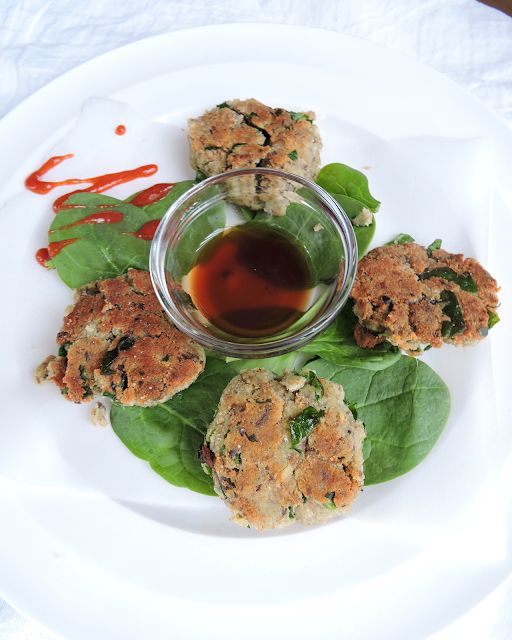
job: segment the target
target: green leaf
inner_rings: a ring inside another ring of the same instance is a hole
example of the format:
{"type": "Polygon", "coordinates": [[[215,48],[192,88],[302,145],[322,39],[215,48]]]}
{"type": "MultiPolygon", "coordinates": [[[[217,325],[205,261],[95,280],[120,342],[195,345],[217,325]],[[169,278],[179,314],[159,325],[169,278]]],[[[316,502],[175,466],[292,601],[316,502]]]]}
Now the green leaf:
{"type": "MultiPolygon", "coordinates": [[[[149,220],[162,218],[168,210],[172,204],[195,184],[195,182],[191,180],[186,180],[175,184],[169,192],[162,198],[148,205],[145,205],[139,208],[146,212],[149,220]]],[[[140,192],[138,192],[128,197],[125,201],[130,203],[140,192]]]]}
{"type": "Polygon", "coordinates": [[[418,275],[418,279],[421,280],[429,279],[433,277],[438,277],[448,281],[454,282],[459,285],[462,290],[472,293],[476,293],[479,289],[470,273],[458,274],[452,269],[448,267],[440,267],[424,271],[418,275]]]}
{"type": "Polygon", "coordinates": [[[312,406],[308,406],[300,413],[296,417],[289,420],[291,439],[291,444],[293,448],[296,448],[301,441],[307,437],[308,437],[325,413],[323,410],[318,410],[312,406]]]}
{"type": "Polygon", "coordinates": [[[298,158],[298,152],[295,150],[293,150],[287,154],[289,158],[293,161],[296,161],[298,158]]]}
{"type": "MultiPolygon", "coordinates": [[[[183,276],[187,274],[195,264],[199,250],[206,241],[221,230],[225,228],[226,218],[226,204],[223,200],[210,206],[198,217],[189,224],[186,232],[175,248],[168,260],[168,264],[172,263],[175,264],[174,272],[176,277],[183,276]]],[[[219,187],[212,186],[203,192],[202,198],[213,198],[221,192],[219,187]]]]}
{"type": "Polygon", "coordinates": [[[348,196],[362,203],[375,214],[381,203],[370,194],[367,177],[361,172],[346,165],[339,163],[333,163],[327,165],[321,169],[317,177],[317,183],[322,187],[332,194],[338,194],[348,196]]]}
{"type": "Polygon", "coordinates": [[[343,247],[337,234],[326,226],[325,214],[313,203],[306,204],[298,203],[290,203],[287,208],[284,216],[273,216],[263,213],[258,213],[250,224],[265,223],[288,233],[305,251],[310,260],[314,283],[331,281],[337,276],[341,259],[343,255],[343,247]]]}
{"type": "Polygon", "coordinates": [[[352,220],[362,213],[362,209],[367,208],[365,204],[351,197],[338,193],[333,192],[331,194],[334,199],[339,203],[349,218],[352,220]]]}
{"type": "Polygon", "coordinates": [[[214,359],[208,359],[204,370],[195,383],[166,402],[153,407],[130,407],[113,403],[110,416],[113,430],[125,445],[137,456],[149,462],[153,469],[172,484],[208,495],[215,495],[211,478],[203,472],[198,455],[198,451],[203,442],[207,427],[213,418],[221,395],[226,385],[237,372],[224,362],[214,359]]]}
{"type": "MultiPolygon", "coordinates": [[[[372,215],[372,221],[370,225],[364,226],[353,225],[353,229],[356,237],[358,248],[358,257],[360,260],[366,252],[374,236],[376,228],[376,223],[375,216],[372,215]]],[[[336,193],[331,193],[332,197],[341,205],[348,217],[352,220],[361,214],[366,205],[351,197],[336,193]]]]}
{"type": "Polygon", "coordinates": [[[237,212],[243,221],[246,222],[251,220],[255,217],[256,213],[255,211],[244,205],[240,205],[237,207],[238,211],[237,212]]]}
{"type": "Polygon", "coordinates": [[[69,342],[66,342],[59,346],[58,352],[58,356],[62,357],[66,357],[67,356],[67,352],[69,348],[69,346],[73,343],[69,342]]]}
{"type": "Polygon", "coordinates": [[[290,116],[293,121],[299,121],[304,120],[313,123],[313,119],[305,113],[299,112],[290,112],[290,116]]]}
{"type": "Polygon", "coordinates": [[[357,319],[352,310],[352,306],[348,303],[329,327],[307,344],[301,347],[302,352],[316,355],[337,365],[348,365],[359,368],[374,370],[383,369],[392,365],[401,357],[398,350],[388,343],[383,343],[372,349],[363,349],[356,344],[354,337],[354,331],[357,319]]]}
{"type": "Polygon", "coordinates": [[[253,359],[241,359],[227,358],[226,360],[229,364],[231,368],[237,372],[240,372],[256,368],[263,368],[271,371],[277,375],[282,375],[287,371],[300,371],[306,362],[310,357],[303,353],[295,351],[284,355],[269,358],[253,359]]]}
{"type": "Polygon", "coordinates": [[[100,368],[102,375],[109,375],[115,373],[111,368],[111,366],[118,356],[120,351],[124,351],[130,349],[135,343],[135,338],[132,336],[123,336],[114,348],[106,352],[101,362],[100,368]]]}
{"type": "Polygon", "coordinates": [[[414,238],[408,234],[402,233],[400,233],[392,240],[386,243],[386,246],[388,246],[396,244],[404,244],[416,242],[414,238]]]}
{"type": "Polygon", "coordinates": [[[334,509],[337,507],[336,506],[334,502],[335,492],[329,492],[324,496],[327,498],[327,502],[323,504],[325,507],[330,509],[334,509]]]}
{"type": "Polygon", "coordinates": [[[431,256],[433,251],[440,249],[442,244],[442,240],[440,239],[435,239],[427,248],[427,253],[430,257],[431,256]]]}
{"type": "Polygon", "coordinates": [[[50,228],[49,243],[76,238],[75,242],[64,247],[52,260],[61,279],[71,288],[76,288],[95,280],[117,276],[123,273],[130,267],[148,269],[149,242],[135,237],[131,233],[139,230],[149,219],[144,211],[129,204],[101,194],[79,193],[68,198],[67,202],[82,208],[62,209],[56,214],[50,228]],[[109,210],[119,212],[123,215],[122,221],[111,224],[104,223],[82,224],[65,229],[63,227],[73,225],[88,216],[109,210]]]}
{"type": "MultiPolygon", "coordinates": [[[[345,165],[335,163],[322,168],[317,179],[317,183],[328,191],[333,198],[339,203],[349,218],[353,220],[362,213],[363,209],[367,209],[374,213],[381,204],[371,196],[368,189],[368,182],[365,175],[345,165]]],[[[371,224],[365,226],[353,225],[358,247],[358,254],[359,260],[365,254],[373,238],[376,228],[375,216],[372,216],[371,224]]]]}
{"type": "Polygon", "coordinates": [[[307,378],[306,376],[307,383],[311,385],[315,390],[315,399],[320,399],[324,394],[324,388],[317,375],[311,370],[307,372],[307,378]]]}
{"type": "Polygon", "coordinates": [[[444,290],[439,297],[444,304],[443,313],[450,318],[448,321],[443,321],[441,329],[442,337],[452,337],[463,332],[465,329],[465,323],[462,311],[456,295],[452,291],[444,290]]]}
{"type": "Polygon", "coordinates": [[[500,320],[500,317],[496,313],[492,311],[488,311],[488,329],[490,329],[496,325],[500,320]]]}
{"type": "MultiPolygon", "coordinates": [[[[225,227],[226,213],[225,203],[220,202],[212,206],[198,218],[191,223],[182,239],[173,252],[173,259],[177,261],[176,276],[186,275],[194,265],[199,248],[211,235],[225,227]]],[[[173,203],[194,185],[194,181],[189,180],[177,183],[165,197],[149,205],[141,207],[148,215],[150,219],[161,219],[173,203]]],[[[207,197],[214,196],[221,191],[218,187],[211,186],[207,193],[207,197]]],[[[207,177],[202,176],[197,179],[201,181],[207,177]]],[[[128,201],[132,200],[137,194],[129,197],[128,201]]]]}
{"type": "Polygon", "coordinates": [[[363,257],[367,250],[374,236],[376,228],[376,222],[374,216],[372,222],[369,226],[355,226],[353,227],[356,238],[358,249],[358,258],[359,260],[363,257]]]}
{"type": "Polygon", "coordinates": [[[431,450],[444,428],[450,412],[450,395],[447,387],[440,377],[422,361],[402,355],[392,366],[379,371],[347,366],[338,366],[322,359],[311,362],[307,366],[319,375],[342,385],[345,391],[345,399],[347,403],[356,407],[359,420],[363,421],[367,433],[363,451],[365,459],[365,484],[370,485],[390,480],[407,472],[419,464],[431,450]]]}
{"type": "MultiPolygon", "coordinates": [[[[95,280],[115,277],[127,271],[129,267],[148,270],[150,241],[137,238],[133,234],[149,221],[161,219],[171,205],[176,200],[194,184],[191,180],[176,184],[164,198],[144,207],[133,206],[130,202],[136,194],[124,202],[106,195],[83,192],[70,196],[65,204],[74,204],[74,208],[64,208],[58,211],[50,228],[49,243],[76,238],[75,242],[64,247],[51,261],[61,278],[70,288],[76,288],[95,280]],[[84,223],[72,226],[91,215],[110,211],[120,213],[123,217],[121,221],[114,223],[84,223]]],[[[225,205],[217,204],[193,223],[173,254],[186,274],[193,264],[198,246],[205,238],[225,225],[225,205]]]]}
{"type": "Polygon", "coordinates": [[[76,288],[94,280],[115,277],[125,272],[130,267],[147,270],[150,242],[133,236],[143,225],[151,220],[160,219],[173,201],[189,188],[192,183],[188,181],[176,185],[162,200],[143,208],[136,207],[127,202],[104,195],[85,192],[74,194],[67,199],[65,204],[76,205],[72,208],[63,208],[58,211],[50,227],[49,243],[70,239],[78,239],[66,246],[51,260],[62,280],[71,288],[76,288]],[[120,213],[123,217],[121,221],[114,223],[78,223],[92,214],[105,213],[110,211],[120,213]]]}

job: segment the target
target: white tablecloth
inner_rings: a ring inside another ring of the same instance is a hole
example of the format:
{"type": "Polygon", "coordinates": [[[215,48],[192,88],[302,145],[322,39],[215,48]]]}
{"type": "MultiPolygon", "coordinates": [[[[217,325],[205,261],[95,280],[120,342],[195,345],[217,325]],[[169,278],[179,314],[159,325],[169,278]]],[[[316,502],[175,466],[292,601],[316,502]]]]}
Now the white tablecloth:
{"type": "MultiPolygon", "coordinates": [[[[274,22],[319,27],[371,40],[402,52],[444,73],[471,91],[512,126],[512,18],[473,0],[238,0],[234,2],[227,0],[1,0],[0,8],[0,117],[34,91],[65,71],[97,55],[141,38],[188,27],[229,22],[274,22]]],[[[507,640],[512,637],[512,588],[510,584],[480,605],[452,628],[436,636],[436,640],[453,638],[507,640]]],[[[19,614],[0,599],[0,640],[49,640],[54,637],[29,619],[19,614]]],[[[114,638],[98,638],[94,640],[118,640],[114,638]]]]}

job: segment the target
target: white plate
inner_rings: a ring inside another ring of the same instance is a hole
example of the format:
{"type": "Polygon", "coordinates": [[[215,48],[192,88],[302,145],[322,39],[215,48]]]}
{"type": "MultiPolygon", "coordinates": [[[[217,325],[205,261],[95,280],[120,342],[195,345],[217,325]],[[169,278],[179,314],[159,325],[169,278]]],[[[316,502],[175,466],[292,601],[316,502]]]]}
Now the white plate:
{"type": "Polygon", "coordinates": [[[184,128],[187,116],[230,97],[255,96],[269,104],[316,109],[325,144],[324,159],[363,164],[366,158],[378,163],[381,140],[410,136],[441,136],[485,140],[495,157],[495,211],[481,205],[482,219],[457,210],[457,193],[469,193],[489,176],[468,165],[465,185],[455,180],[451,194],[448,176],[436,174],[444,158],[431,156],[432,174],[415,188],[404,187],[399,158],[385,170],[376,166],[370,182],[384,202],[378,221],[380,240],[401,231],[420,234],[423,243],[441,235],[449,246],[483,259],[502,284],[502,322],[484,344],[472,350],[445,349],[429,356],[431,365],[447,380],[453,395],[453,415],[433,453],[413,472],[393,482],[365,490],[351,517],[324,527],[283,531],[261,535],[229,525],[221,502],[169,486],[126,450],[109,430],[92,430],[83,409],[63,402],[52,388],[39,389],[31,381],[31,370],[51,350],[70,292],[33,262],[33,253],[44,241],[48,219],[12,203],[2,212],[3,310],[1,319],[3,343],[1,440],[13,453],[0,469],[0,502],[2,525],[0,589],[4,598],[69,639],[136,639],[324,638],[423,637],[449,624],[498,586],[510,573],[511,442],[510,410],[505,407],[510,285],[506,243],[512,229],[509,172],[512,161],[512,138],[505,125],[456,85],[411,60],[368,43],[327,32],[294,27],[246,24],[208,27],[151,38],[104,55],[59,78],[19,106],[0,123],[0,202],[19,192],[23,181],[75,119],[83,102],[92,95],[124,100],[149,116],[184,128]],[[440,184],[438,205],[422,211],[422,203],[440,184]],[[69,484],[51,484],[53,468],[65,469],[69,484]],[[37,442],[38,459],[24,457],[24,449],[37,442]]]}

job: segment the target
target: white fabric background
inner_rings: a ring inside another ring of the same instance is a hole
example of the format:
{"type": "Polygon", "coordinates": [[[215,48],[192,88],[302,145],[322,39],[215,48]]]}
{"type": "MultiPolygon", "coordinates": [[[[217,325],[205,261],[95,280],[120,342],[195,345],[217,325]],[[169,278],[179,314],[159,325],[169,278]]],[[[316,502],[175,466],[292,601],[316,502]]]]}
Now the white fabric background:
{"type": "MultiPolygon", "coordinates": [[[[473,0],[239,0],[235,2],[227,0],[0,0],[0,116],[4,115],[22,100],[60,74],[95,56],[140,38],[188,27],[229,22],[274,22],[319,27],[371,40],[402,52],[444,73],[471,91],[512,126],[512,18],[473,0]]],[[[511,585],[486,601],[451,630],[436,637],[445,640],[452,638],[507,640],[512,637],[511,585]]],[[[49,640],[54,637],[0,600],[0,640],[49,640]]],[[[118,640],[112,637],[98,640],[118,640]]]]}

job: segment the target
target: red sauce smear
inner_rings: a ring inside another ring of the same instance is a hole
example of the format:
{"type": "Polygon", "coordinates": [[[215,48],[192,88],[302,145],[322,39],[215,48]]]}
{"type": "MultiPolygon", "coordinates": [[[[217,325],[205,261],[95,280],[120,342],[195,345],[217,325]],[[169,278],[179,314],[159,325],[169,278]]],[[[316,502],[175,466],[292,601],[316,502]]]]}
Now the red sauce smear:
{"type": "Polygon", "coordinates": [[[54,211],[58,211],[66,199],[75,193],[84,192],[100,193],[116,186],[136,179],[153,175],[158,169],[157,165],[153,164],[141,166],[134,169],[87,178],[72,178],[60,181],[44,181],[40,179],[51,169],[67,159],[73,157],[73,153],[62,156],[55,156],[46,161],[43,165],[29,176],[25,182],[26,187],[31,191],[38,194],[45,194],[55,188],[60,186],[89,183],[90,186],[65,194],[57,199],[54,203],[53,207],[54,211]]]}
{"type": "Polygon", "coordinates": [[[175,185],[175,183],[158,183],[142,191],[136,195],[130,203],[140,207],[149,205],[160,200],[168,194],[175,185]]]}
{"type": "Polygon", "coordinates": [[[115,130],[115,134],[121,136],[125,134],[126,132],[126,126],[123,124],[121,124],[117,126],[115,130]]]}
{"type": "Polygon", "coordinates": [[[160,222],[159,218],[149,221],[142,226],[138,231],[132,233],[133,236],[144,240],[151,240],[153,239],[160,222]]]}
{"type": "Polygon", "coordinates": [[[51,231],[51,233],[72,228],[84,224],[99,224],[97,223],[109,224],[121,222],[124,218],[124,214],[118,211],[110,211],[96,212],[74,222],[51,231]]]}

